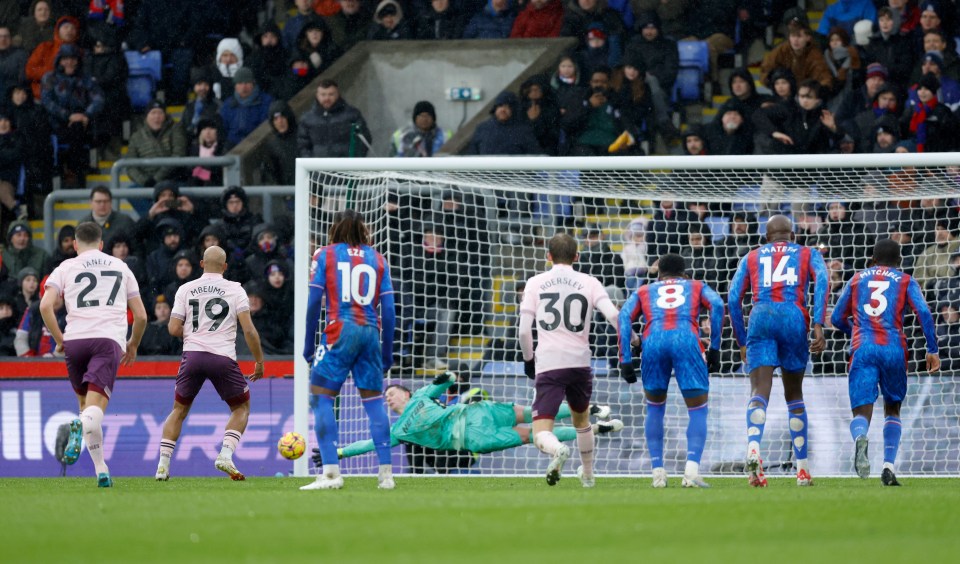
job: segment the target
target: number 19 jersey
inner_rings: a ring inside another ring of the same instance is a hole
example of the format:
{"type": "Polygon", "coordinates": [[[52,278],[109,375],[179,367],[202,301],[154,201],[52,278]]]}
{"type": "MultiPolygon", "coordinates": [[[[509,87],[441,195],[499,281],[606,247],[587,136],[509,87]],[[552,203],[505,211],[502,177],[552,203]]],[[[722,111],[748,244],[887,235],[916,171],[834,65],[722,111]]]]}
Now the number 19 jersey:
{"type": "Polygon", "coordinates": [[[250,309],[248,297],[240,284],[223,278],[221,274],[205,273],[199,278],[185,284],[178,289],[170,316],[183,321],[183,352],[194,351],[206,352],[224,356],[236,361],[237,314],[250,309]]]}

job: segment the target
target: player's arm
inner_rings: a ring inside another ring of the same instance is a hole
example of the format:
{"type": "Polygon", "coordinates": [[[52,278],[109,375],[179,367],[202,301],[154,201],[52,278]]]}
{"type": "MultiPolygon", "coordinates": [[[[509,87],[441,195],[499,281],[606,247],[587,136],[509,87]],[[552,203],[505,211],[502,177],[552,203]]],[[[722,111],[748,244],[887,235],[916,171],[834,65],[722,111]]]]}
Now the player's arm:
{"type": "Polygon", "coordinates": [[[259,334],[253,323],[249,309],[238,312],[237,319],[243,331],[245,341],[255,360],[255,368],[254,373],[245,377],[251,381],[256,381],[262,378],[264,371],[263,354],[259,334]]]}
{"type": "Polygon", "coordinates": [[[535,367],[533,333],[533,327],[536,320],[537,296],[530,287],[528,281],[528,286],[525,288],[523,297],[520,307],[520,311],[518,331],[518,339],[524,364],[524,370],[527,377],[531,379],[535,378],[535,367]]]}
{"type": "Polygon", "coordinates": [[[131,334],[126,346],[126,351],[121,359],[121,365],[128,366],[133,364],[137,356],[137,351],[145,330],[147,321],[147,315],[141,296],[137,295],[127,298],[127,304],[133,315],[133,324],[131,334]]]}
{"type": "MultiPolygon", "coordinates": [[[[338,458],[348,458],[374,451],[375,449],[374,443],[372,439],[367,439],[354,442],[339,449],[338,450],[338,458]]],[[[390,440],[391,442],[391,447],[399,446],[399,441],[391,434],[390,440]]]]}
{"type": "Polygon", "coordinates": [[[171,315],[168,324],[168,332],[171,336],[182,339],[183,337],[183,319],[178,318],[171,315]]]}
{"type": "Polygon", "coordinates": [[[837,301],[831,316],[831,323],[835,329],[839,330],[849,337],[852,335],[852,327],[850,320],[852,313],[852,289],[854,281],[852,280],[846,284],[837,301]]]}
{"type": "Polygon", "coordinates": [[[326,252],[322,251],[317,258],[317,266],[313,281],[310,283],[306,319],[306,326],[303,357],[308,363],[312,365],[316,352],[316,337],[319,330],[319,325],[323,302],[324,290],[323,282],[326,271],[325,259],[326,252]]]}
{"type": "Polygon", "coordinates": [[[733,333],[739,347],[743,348],[746,344],[746,330],[742,304],[747,288],[749,279],[747,255],[740,260],[735,274],[729,288],[727,305],[733,333]]]}
{"type": "Polygon", "coordinates": [[[908,284],[907,293],[907,300],[910,306],[916,314],[920,321],[922,330],[926,341],[926,367],[928,372],[933,373],[938,371],[940,367],[939,349],[937,339],[935,322],[927,304],[924,299],[922,291],[915,279],[911,277],[908,284]]]}
{"type": "Polygon", "coordinates": [[[826,342],[823,331],[823,325],[825,320],[827,300],[829,291],[829,274],[823,258],[818,251],[812,250],[809,261],[814,277],[813,332],[813,339],[810,344],[810,353],[822,353],[826,346],[826,342]]]}
{"type": "Polygon", "coordinates": [[[711,332],[710,341],[710,349],[719,351],[721,346],[723,324],[725,312],[724,303],[720,295],[712,288],[708,284],[702,284],[701,301],[701,305],[709,310],[709,315],[711,332]]]}
{"type": "Polygon", "coordinates": [[[641,292],[645,292],[646,288],[642,288],[631,294],[620,311],[617,318],[618,351],[619,369],[620,376],[629,384],[635,384],[637,379],[632,361],[632,346],[639,341],[632,329],[633,322],[638,318],[641,311],[641,292]]]}
{"type": "Polygon", "coordinates": [[[418,395],[422,394],[432,399],[437,399],[442,395],[454,384],[458,381],[454,373],[448,371],[436,377],[430,385],[425,386],[416,392],[414,395],[418,395]]]}
{"type": "Polygon", "coordinates": [[[56,311],[64,304],[60,293],[60,289],[53,285],[48,285],[39,306],[42,319],[49,332],[56,343],[56,351],[60,354],[63,350],[63,334],[59,326],[56,316],[56,311]]]}
{"type": "Polygon", "coordinates": [[[379,259],[383,266],[383,277],[381,281],[380,315],[381,321],[381,347],[383,370],[385,374],[393,365],[393,344],[396,322],[395,300],[389,268],[384,258],[380,255],[379,259]]]}

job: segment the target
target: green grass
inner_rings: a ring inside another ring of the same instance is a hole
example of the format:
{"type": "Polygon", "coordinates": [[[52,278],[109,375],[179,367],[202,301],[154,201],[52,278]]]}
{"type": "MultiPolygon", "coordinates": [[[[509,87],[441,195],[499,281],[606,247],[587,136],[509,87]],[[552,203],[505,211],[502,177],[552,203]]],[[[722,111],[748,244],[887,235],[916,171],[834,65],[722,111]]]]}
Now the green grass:
{"type": "Polygon", "coordinates": [[[246,481],[174,478],[167,483],[120,477],[112,490],[98,490],[93,479],[0,479],[0,561],[7,562],[255,562],[438,562],[626,564],[632,562],[801,562],[816,564],[838,561],[952,561],[960,547],[960,481],[948,479],[905,479],[902,488],[881,488],[878,479],[818,479],[815,487],[799,489],[791,479],[771,479],[767,490],[749,489],[744,479],[713,479],[711,490],[683,490],[674,478],[666,490],[651,490],[648,479],[599,479],[595,490],[583,490],[576,479],[568,476],[557,487],[548,488],[541,479],[498,479],[470,478],[398,479],[396,491],[377,491],[375,478],[348,478],[344,491],[297,491],[306,479],[253,478],[246,481]]]}

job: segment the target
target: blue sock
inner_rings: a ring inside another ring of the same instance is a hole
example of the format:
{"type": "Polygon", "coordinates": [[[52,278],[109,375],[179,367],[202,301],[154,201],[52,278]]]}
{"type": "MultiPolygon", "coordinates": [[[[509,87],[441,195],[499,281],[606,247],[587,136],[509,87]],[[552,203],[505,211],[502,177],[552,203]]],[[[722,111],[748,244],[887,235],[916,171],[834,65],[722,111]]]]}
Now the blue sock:
{"type": "Polygon", "coordinates": [[[884,445],[884,463],[894,464],[898,452],[902,430],[902,425],[899,417],[891,416],[885,418],[883,429],[884,445]]]}
{"type": "Polygon", "coordinates": [[[321,394],[311,394],[310,403],[313,410],[315,420],[314,424],[318,447],[320,450],[324,465],[335,465],[339,464],[338,460],[337,449],[338,428],[334,412],[335,397],[321,394]]]}
{"type": "Polygon", "coordinates": [[[869,423],[866,417],[858,414],[850,423],[850,432],[853,439],[855,440],[860,436],[866,436],[869,428],[869,423]]]}
{"type": "Polygon", "coordinates": [[[764,431],[766,415],[767,400],[760,396],[755,396],[749,399],[746,415],[747,429],[747,437],[748,443],[752,442],[761,443],[764,431]],[[758,403],[762,405],[755,407],[751,407],[751,403],[758,403]]]}
{"type": "Polygon", "coordinates": [[[805,460],[807,456],[808,432],[808,425],[807,414],[805,410],[805,405],[803,400],[798,400],[787,403],[789,421],[788,422],[794,453],[797,460],[805,460]],[[800,410],[800,413],[795,413],[796,410],[800,410]]]}
{"type": "Polygon", "coordinates": [[[362,399],[362,404],[369,418],[371,437],[374,443],[375,448],[379,464],[383,465],[387,464],[391,464],[391,450],[390,427],[389,419],[386,412],[383,396],[379,395],[374,397],[362,399]]]}
{"type": "Polygon", "coordinates": [[[644,424],[644,433],[650,453],[652,466],[654,469],[663,467],[664,418],[665,416],[665,402],[656,403],[646,400],[646,416],[644,424]]]}
{"type": "Polygon", "coordinates": [[[701,457],[704,449],[707,432],[708,403],[702,405],[694,408],[688,408],[689,420],[687,430],[687,460],[700,464],[701,457]]]}

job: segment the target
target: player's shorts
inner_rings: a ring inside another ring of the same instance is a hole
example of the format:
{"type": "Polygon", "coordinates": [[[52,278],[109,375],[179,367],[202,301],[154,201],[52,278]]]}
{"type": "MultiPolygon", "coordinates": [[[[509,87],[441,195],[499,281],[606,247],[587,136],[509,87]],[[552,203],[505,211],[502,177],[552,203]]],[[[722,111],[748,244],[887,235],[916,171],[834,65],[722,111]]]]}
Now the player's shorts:
{"type": "Polygon", "coordinates": [[[905,396],[907,385],[905,351],[898,345],[885,345],[863,344],[853,354],[849,370],[848,385],[851,408],[872,404],[878,399],[878,386],[883,395],[885,403],[893,403],[902,402],[905,396]]]}
{"type": "Polygon", "coordinates": [[[75,392],[80,395],[84,395],[89,391],[95,391],[109,399],[112,394],[120,361],[123,355],[122,349],[116,341],[106,338],[63,340],[65,358],[69,379],[75,392]]]}
{"type": "Polygon", "coordinates": [[[588,409],[592,393],[593,374],[589,367],[562,368],[536,374],[535,387],[536,393],[532,408],[533,419],[555,419],[560,406],[565,396],[571,410],[577,412],[583,412],[588,409]]]}
{"type": "Polygon", "coordinates": [[[521,437],[513,428],[516,424],[516,417],[513,404],[485,401],[475,403],[465,406],[463,415],[466,419],[463,443],[463,449],[476,453],[485,453],[494,452],[516,447],[523,444],[521,437]]]}
{"type": "Polygon", "coordinates": [[[644,389],[651,392],[666,392],[673,371],[683,397],[696,397],[707,393],[709,389],[709,377],[701,346],[696,336],[691,333],[676,331],[668,331],[661,335],[648,337],[643,341],[641,361],[641,380],[644,389]]]}
{"type": "Polygon", "coordinates": [[[222,400],[231,406],[239,405],[249,400],[250,396],[248,383],[241,372],[236,361],[225,356],[201,351],[185,351],[182,356],[176,382],[175,399],[178,403],[185,405],[191,404],[206,380],[210,380],[222,400]]]}
{"type": "Polygon", "coordinates": [[[784,372],[801,373],[805,371],[809,358],[809,347],[807,334],[808,324],[803,312],[794,304],[783,303],[779,304],[761,304],[754,306],[749,318],[747,341],[747,372],[763,366],[781,367],[784,372]]]}
{"type": "Polygon", "coordinates": [[[383,368],[379,329],[375,326],[360,326],[352,324],[343,324],[337,340],[321,354],[317,354],[311,372],[311,385],[322,387],[334,391],[339,391],[351,372],[356,389],[383,391],[383,368]]]}

